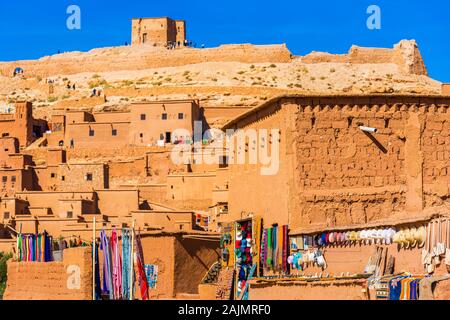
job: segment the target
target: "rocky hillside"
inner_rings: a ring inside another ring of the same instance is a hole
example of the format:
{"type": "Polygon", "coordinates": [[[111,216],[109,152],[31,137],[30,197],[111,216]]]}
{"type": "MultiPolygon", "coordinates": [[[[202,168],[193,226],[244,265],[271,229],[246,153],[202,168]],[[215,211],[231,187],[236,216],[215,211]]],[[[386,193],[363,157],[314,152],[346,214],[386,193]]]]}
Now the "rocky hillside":
{"type": "MultiPolygon", "coordinates": [[[[404,40],[390,49],[352,47],[348,54],[338,55],[314,52],[303,57],[293,56],[285,45],[256,46],[247,44],[241,45],[229,45],[208,49],[187,48],[171,50],[146,45],[95,49],[85,53],[73,52],[46,57],[37,60],[0,63],[0,105],[7,105],[17,100],[29,100],[34,102],[36,116],[46,118],[64,108],[106,109],[111,110],[126,109],[131,102],[143,99],[165,99],[196,98],[201,100],[203,106],[217,106],[230,107],[255,106],[275,95],[286,93],[440,93],[441,83],[428,77],[425,66],[415,41],[404,40]],[[93,88],[101,89],[106,98],[90,98],[93,88]],[[16,66],[25,70],[23,77],[11,77],[16,66]],[[75,90],[66,89],[69,82],[76,85],[75,90]]],[[[218,125],[229,119],[216,119],[218,125]]]]}

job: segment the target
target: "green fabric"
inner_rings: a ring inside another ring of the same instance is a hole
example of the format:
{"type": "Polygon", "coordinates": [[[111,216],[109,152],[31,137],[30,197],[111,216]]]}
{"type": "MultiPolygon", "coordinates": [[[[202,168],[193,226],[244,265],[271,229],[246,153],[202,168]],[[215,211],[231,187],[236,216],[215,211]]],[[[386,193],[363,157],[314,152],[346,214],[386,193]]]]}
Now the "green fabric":
{"type": "Polygon", "coordinates": [[[267,257],[266,264],[269,268],[272,264],[272,228],[269,228],[267,234],[267,257]]]}
{"type": "Polygon", "coordinates": [[[22,251],[23,253],[22,246],[22,238],[21,234],[19,234],[17,235],[18,243],[18,261],[20,262],[22,259],[22,251]]]}

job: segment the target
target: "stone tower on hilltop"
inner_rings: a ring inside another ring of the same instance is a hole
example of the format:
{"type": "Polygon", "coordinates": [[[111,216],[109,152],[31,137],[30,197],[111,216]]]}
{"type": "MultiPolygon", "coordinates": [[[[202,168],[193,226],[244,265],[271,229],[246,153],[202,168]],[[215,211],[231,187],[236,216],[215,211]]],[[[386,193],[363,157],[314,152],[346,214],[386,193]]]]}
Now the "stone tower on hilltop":
{"type": "Polygon", "coordinates": [[[168,17],[164,17],[160,18],[138,18],[132,19],[132,45],[141,44],[149,44],[157,46],[163,46],[169,43],[174,43],[182,45],[186,38],[186,24],[184,20],[174,20],[168,17]]]}

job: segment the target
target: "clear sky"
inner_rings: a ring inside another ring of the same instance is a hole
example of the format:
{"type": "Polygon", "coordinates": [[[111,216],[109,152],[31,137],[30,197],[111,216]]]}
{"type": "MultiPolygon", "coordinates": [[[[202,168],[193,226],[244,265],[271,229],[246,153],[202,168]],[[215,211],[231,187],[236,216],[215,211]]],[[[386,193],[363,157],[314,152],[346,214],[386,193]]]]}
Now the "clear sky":
{"type": "Polygon", "coordinates": [[[446,0],[318,0],[314,1],[294,0],[229,0],[223,1],[207,0],[124,0],[0,0],[0,61],[37,58],[62,51],[85,51],[97,47],[120,45],[131,41],[131,17],[151,17],[166,16],[187,21],[188,38],[207,47],[228,43],[245,43],[264,44],[285,43],[294,54],[303,55],[313,51],[324,51],[332,53],[346,53],[352,44],[376,47],[391,47],[401,39],[416,39],[431,77],[444,82],[450,82],[450,1],[446,0]],[[366,25],[368,5],[377,4],[381,10],[381,30],[369,30],[366,25]],[[81,10],[81,30],[69,30],[66,26],[66,21],[69,16],[66,12],[68,5],[78,5],[81,10]]]}

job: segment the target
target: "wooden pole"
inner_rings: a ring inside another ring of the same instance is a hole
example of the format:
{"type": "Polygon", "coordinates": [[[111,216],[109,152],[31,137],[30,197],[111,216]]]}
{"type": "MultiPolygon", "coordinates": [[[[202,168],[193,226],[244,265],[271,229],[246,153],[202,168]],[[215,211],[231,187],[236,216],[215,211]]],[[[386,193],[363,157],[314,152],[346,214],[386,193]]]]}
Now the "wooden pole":
{"type": "Polygon", "coordinates": [[[129,282],[130,286],[130,290],[129,299],[132,300],[133,300],[133,290],[134,282],[133,284],[134,257],[134,233],[135,225],[135,221],[133,218],[132,222],[132,226],[131,235],[132,235],[131,240],[131,245],[130,264],[130,276],[129,274],[130,280],[129,282]]]}
{"type": "Polygon", "coordinates": [[[95,300],[95,284],[96,286],[95,277],[95,264],[96,258],[95,260],[96,250],[96,219],[94,216],[93,221],[93,225],[92,252],[92,300],[95,300]]]}

